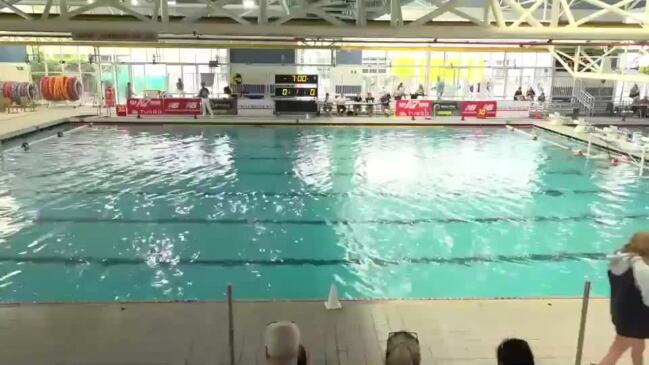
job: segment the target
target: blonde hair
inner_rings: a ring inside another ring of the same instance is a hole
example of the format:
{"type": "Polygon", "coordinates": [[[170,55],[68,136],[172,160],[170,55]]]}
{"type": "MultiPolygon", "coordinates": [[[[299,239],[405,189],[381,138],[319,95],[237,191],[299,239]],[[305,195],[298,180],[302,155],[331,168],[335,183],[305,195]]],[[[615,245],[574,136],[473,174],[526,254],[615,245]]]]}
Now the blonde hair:
{"type": "Polygon", "coordinates": [[[649,231],[644,231],[642,232],[638,232],[633,235],[628,243],[622,248],[622,252],[627,253],[631,253],[642,257],[649,260],[649,231]]]}

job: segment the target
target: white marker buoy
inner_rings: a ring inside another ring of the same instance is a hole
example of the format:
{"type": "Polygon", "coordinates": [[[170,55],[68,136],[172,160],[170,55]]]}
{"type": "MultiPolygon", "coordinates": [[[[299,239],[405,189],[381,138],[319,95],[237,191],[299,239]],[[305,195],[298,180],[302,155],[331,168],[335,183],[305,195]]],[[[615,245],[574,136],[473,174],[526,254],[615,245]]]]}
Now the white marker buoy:
{"type": "Polygon", "coordinates": [[[336,287],[334,283],[332,283],[329,293],[327,301],[325,303],[325,308],[328,310],[333,310],[342,309],[342,305],[338,298],[337,288],[336,287]]]}

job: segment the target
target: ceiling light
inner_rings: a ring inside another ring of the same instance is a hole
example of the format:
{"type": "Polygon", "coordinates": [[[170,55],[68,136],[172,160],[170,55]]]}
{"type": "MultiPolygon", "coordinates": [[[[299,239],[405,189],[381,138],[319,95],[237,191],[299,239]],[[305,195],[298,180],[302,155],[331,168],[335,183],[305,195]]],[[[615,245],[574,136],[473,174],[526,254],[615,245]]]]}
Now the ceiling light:
{"type": "Polygon", "coordinates": [[[243,7],[247,9],[255,8],[256,7],[256,3],[255,0],[243,0],[243,7]]]}

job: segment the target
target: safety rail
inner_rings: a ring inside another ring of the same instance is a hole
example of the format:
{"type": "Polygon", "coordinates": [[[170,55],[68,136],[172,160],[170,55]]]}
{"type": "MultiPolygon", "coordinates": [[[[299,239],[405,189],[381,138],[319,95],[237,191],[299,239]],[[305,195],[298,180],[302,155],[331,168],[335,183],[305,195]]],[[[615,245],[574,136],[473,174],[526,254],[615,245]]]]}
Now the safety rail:
{"type": "Polygon", "coordinates": [[[592,116],[595,106],[595,99],[590,93],[585,90],[580,88],[576,90],[574,97],[580,106],[584,108],[587,114],[592,116]]]}

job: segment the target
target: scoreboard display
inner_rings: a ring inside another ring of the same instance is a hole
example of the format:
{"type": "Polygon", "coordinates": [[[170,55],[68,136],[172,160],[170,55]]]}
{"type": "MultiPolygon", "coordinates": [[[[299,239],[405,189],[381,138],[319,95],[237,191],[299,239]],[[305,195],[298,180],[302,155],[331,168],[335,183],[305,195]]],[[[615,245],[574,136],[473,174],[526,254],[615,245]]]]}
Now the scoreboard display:
{"type": "Polygon", "coordinates": [[[308,88],[286,87],[279,87],[275,86],[275,96],[278,97],[318,97],[318,88],[308,88]]]}
{"type": "Polygon", "coordinates": [[[318,75],[302,74],[292,74],[290,75],[275,75],[275,84],[318,84],[318,75]]]}

